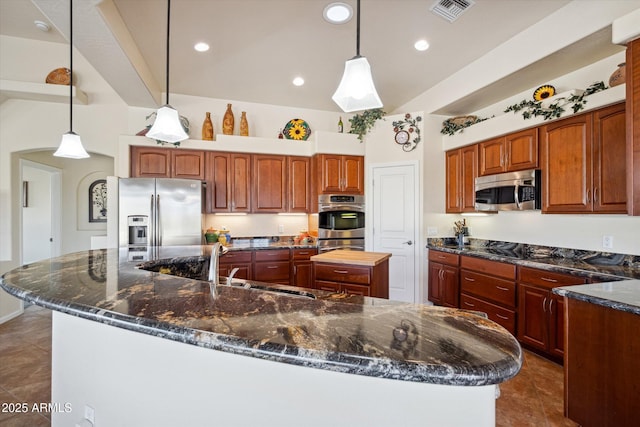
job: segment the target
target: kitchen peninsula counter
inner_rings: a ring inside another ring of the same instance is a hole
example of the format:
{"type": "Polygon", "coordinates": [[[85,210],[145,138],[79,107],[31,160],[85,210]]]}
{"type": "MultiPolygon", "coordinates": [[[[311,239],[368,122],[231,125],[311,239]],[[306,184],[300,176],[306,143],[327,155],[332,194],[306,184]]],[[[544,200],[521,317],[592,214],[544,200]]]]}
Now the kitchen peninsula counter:
{"type": "MultiPolygon", "coordinates": [[[[399,387],[421,396],[422,414],[427,406],[437,420],[438,407],[449,391],[457,393],[484,393],[478,405],[487,405],[487,396],[496,391],[485,389],[517,375],[522,363],[521,349],[515,338],[497,324],[468,312],[304,289],[317,295],[315,299],[239,287],[219,286],[212,295],[209,282],[201,280],[202,266],[208,264],[211,248],[206,246],[159,248],[154,263],[179,264],[181,268],[192,269],[194,278],[182,277],[143,270],[129,260],[125,249],[95,250],[70,254],[23,266],[3,275],[0,284],[4,290],[21,299],[54,310],[54,360],[73,372],[78,363],[91,365],[83,355],[91,349],[93,358],[115,353],[114,360],[97,361],[96,370],[109,372],[103,386],[107,387],[121,375],[134,376],[153,366],[169,378],[174,370],[196,369],[194,378],[206,377],[209,370],[224,368],[202,386],[205,390],[221,388],[237,363],[241,372],[253,375],[251,385],[227,404],[254,402],[255,393],[269,393],[271,372],[287,372],[272,380],[286,384],[309,376],[335,385],[337,396],[342,385],[368,381],[382,381],[383,389],[392,390],[399,387]],[[154,346],[164,349],[160,353],[140,356],[154,346]],[[267,363],[271,369],[252,369],[257,363],[267,363]],[[172,362],[169,356],[173,351],[182,355],[172,362]],[[194,361],[182,357],[193,352],[194,361]],[[199,358],[205,360],[205,366],[195,362],[199,358]]],[[[81,399],[90,392],[79,386],[59,387],[54,374],[51,398],[81,399]]],[[[317,423],[279,417],[281,423],[319,425],[341,418],[319,418],[317,423]]],[[[278,385],[278,395],[309,393],[305,386],[298,384],[292,390],[278,385]]],[[[476,425],[491,425],[494,409],[480,408],[487,418],[476,425]]],[[[91,370],[89,388],[101,385],[91,370]]],[[[104,404],[117,404],[112,399],[125,398],[109,395],[104,404]]],[[[184,389],[169,394],[177,397],[190,392],[184,389]]],[[[384,418],[376,409],[368,408],[366,412],[384,418]]],[[[80,372],[75,379],[79,385],[85,379],[80,372]]],[[[397,404],[413,399],[400,392],[403,397],[397,404]]],[[[159,384],[157,393],[170,393],[159,384]]],[[[192,377],[183,372],[179,381],[192,377]]],[[[369,391],[359,391],[363,398],[368,395],[369,391]]],[[[272,424],[261,417],[262,425],[272,424]]],[[[234,377],[229,382],[245,381],[234,377]]]]}

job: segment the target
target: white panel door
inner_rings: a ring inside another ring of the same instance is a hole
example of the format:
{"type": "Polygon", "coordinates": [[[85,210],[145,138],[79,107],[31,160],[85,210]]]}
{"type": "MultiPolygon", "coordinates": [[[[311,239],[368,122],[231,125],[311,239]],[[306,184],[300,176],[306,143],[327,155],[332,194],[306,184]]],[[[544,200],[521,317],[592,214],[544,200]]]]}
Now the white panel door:
{"type": "Polygon", "coordinates": [[[391,253],[389,268],[389,299],[411,302],[415,302],[416,296],[415,287],[416,271],[416,249],[417,231],[416,210],[417,200],[415,183],[416,165],[411,164],[396,166],[379,166],[373,168],[373,251],[378,252],[384,252],[391,253]]]}

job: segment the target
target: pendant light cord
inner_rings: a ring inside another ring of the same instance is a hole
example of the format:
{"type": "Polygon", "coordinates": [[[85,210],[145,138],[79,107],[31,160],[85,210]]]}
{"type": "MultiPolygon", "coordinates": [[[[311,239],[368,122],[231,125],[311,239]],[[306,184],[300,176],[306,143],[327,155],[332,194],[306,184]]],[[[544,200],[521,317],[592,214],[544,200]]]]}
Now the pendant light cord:
{"type": "Polygon", "coordinates": [[[170,10],[171,0],[167,0],[167,27],[166,50],[166,105],[169,105],[169,62],[170,64],[169,58],[169,54],[170,48],[169,50],[170,38],[170,10]]]}
{"type": "Polygon", "coordinates": [[[73,0],[69,0],[70,8],[70,69],[69,92],[70,93],[69,100],[70,113],[69,116],[70,122],[69,127],[69,131],[72,132],[73,130],[72,123],[73,125],[73,4],[72,6],[73,0]]]}
{"type": "Polygon", "coordinates": [[[357,25],[357,29],[356,48],[356,57],[360,57],[360,0],[357,0],[357,21],[356,19],[357,25]]]}

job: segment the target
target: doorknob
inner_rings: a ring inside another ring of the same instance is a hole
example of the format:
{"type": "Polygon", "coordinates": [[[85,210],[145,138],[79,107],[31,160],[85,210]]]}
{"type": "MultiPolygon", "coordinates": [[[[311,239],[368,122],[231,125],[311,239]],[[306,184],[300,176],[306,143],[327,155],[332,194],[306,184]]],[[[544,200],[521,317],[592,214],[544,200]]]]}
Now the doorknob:
{"type": "Polygon", "coordinates": [[[414,243],[410,240],[407,241],[402,243],[404,244],[408,244],[410,246],[414,243]]]}

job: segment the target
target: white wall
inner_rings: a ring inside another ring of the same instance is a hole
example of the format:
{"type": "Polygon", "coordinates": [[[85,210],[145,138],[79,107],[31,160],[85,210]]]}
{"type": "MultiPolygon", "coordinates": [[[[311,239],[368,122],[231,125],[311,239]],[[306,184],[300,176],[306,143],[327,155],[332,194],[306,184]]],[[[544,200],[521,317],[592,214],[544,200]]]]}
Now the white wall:
{"type": "MultiPolygon", "coordinates": [[[[502,212],[496,215],[467,218],[473,237],[487,239],[528,243],[597,251],[602,249],[602,235],[614,236],[614,252],[640,255],[640,218],[621,215],[543,215],[539,212],[502,212]]],[[[425,154],[424,160],[425,208],[424,227],[437,227],[437,236],[453,236],[453,222],[462,218],[458,215],[444,213],[445,193],[444,151],[456,147],[449,144],[449,137],[439,134],[443,117],[432,116],[425,124],[425,134],[437,139],[425,154]]],[[[606,84],[610,75],[624,59],[624,51],[571,73],[548,82],[556,87],[559,92],[571,89],[584,89],[593,82],[603,80],[606,84]]],[[[471,86],[497,78],[488,76],[491,66],[481,70],[476,67],[485,61],[462,70],[455,75],[455,79],[441,83],[441,87],[425,92],[403,108],[424,108],[427,112],[440,106],[438,98],[447,87],[453,91],[458,90],[450,86],[463,80],[471,86]]],[[[586,15],[580,33],[589,27],[594,32],[600,29],[604,22],[610,22],[630,5],[621,6],[620,2],[611,2],[612,9],[608,8],[599,15],[592,12],[586,15]]],[[[533,82],[530,89],[476,112],[468,111],[481,117],[503,114],[505,108],[524,99],[529,99],[539,82],[533,82]]],[[[520,65],[518,52],[523,46],[512,39],[496,50],[513,59],[512,71],[516,73],[520,65]]],[[[535,56],[537,47],[533,46],[526,53],[535,56]]],[[[553,29],[556,38],[563,39],[557,29],[553,29]]],[[[589,5],[597,10],[599,5],[594,2],[589,5]]],[[[533,125],[523,120],[523,128],[533,125]]],[[[571,11],[575,4],[568,8],[563,8],[564,12],[571,11]]],[[[513,39],[523,39],[519,36],[513,39]]],[[[535,27],[543,24],[544,20],[535,27]]]]}

